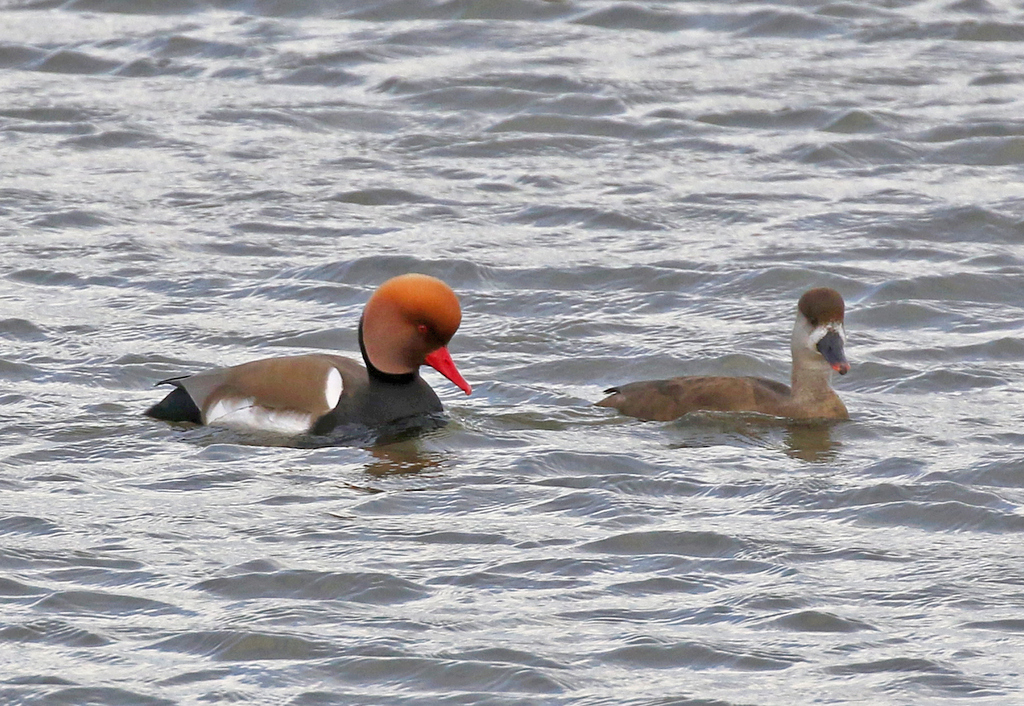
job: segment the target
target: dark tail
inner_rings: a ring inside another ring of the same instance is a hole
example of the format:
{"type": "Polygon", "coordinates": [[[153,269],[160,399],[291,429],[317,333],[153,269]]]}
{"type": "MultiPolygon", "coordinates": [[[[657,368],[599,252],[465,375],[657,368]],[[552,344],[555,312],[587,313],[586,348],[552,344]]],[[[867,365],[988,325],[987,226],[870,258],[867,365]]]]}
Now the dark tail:
{"type": "Polygon", "coordinates": [[[177,382],[170,380],[158,384],[169,383],[175,385],[175,389],[168,394],[164,399],[152,406],[144,412],[145,415],[153,418],[173,422],[190,422],[198,424],[203,424],[201,412],[185,389],[177,382]]]}

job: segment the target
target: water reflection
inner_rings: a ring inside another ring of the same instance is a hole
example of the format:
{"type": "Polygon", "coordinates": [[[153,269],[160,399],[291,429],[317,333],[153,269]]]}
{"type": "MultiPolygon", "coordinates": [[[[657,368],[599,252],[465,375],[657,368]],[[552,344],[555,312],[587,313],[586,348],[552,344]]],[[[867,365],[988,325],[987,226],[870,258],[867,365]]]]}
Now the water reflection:
{"type": "Polygon", "coordinates": [[[801,421],[791,420],[785,423],[785,448],[787,456],[812,463],[825,463],[834,461],[837,457],[842,445],[832,437],[832,431],[837,422],[831,421],[801,421]]]}
{"type": "Polygon", "coordinates": [[[833,420],[790,420],[754,414],[694,413],[667,424],[678,438],[668,446],[672,448],[694,448],[724,445],[781,448],[789,457],[811,463],[826,463],[834,461],[838,455],[842,445],[833,438],[833,427],[840,423],[833,420]]]}
{"type": "Polygon", "coordinates": [[[372,446],[367,448],[372,458],[366,465],[364,470],[367,474],[378,477],[393,475],[413,474],[442,469],[451,462],[450,454],[434,450],[424,450],[421,444],[412,439],[397,442],[372,446]]]}

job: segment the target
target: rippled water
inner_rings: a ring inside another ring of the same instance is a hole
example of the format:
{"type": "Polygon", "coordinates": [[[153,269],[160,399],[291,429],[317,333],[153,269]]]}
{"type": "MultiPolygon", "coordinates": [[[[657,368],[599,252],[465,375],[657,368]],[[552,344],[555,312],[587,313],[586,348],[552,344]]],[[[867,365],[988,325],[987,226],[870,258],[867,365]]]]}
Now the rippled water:
{"type": "Polygon", "coordinates": [[[1017,703],[1024,687],[1024,412],[1024,12],[1018,4],[991,2],[543,2],[531,0],[248,2],[13,1],[0,6],[0,418],[0,700],[12,704],[572,704],[1017,703]],[[462,297],[465,321],[450,349],[475,392],[469,399],[430,371],[452,421],[429,435],[377,445],[299,449],[214,429],[181,429],[141,417],[162,377],[308,349],[356,354],[355,322],[368,295],[383,279],[410,270],[442,276],[462,297]],[[789,331],[798,294],[824,284],[846,296],[851,373],[835,382],[853,418],[831,426],[710,415],[644,424],[591,405],[610,384],[682,374],[752,374],[787,379],[789,331]]]}

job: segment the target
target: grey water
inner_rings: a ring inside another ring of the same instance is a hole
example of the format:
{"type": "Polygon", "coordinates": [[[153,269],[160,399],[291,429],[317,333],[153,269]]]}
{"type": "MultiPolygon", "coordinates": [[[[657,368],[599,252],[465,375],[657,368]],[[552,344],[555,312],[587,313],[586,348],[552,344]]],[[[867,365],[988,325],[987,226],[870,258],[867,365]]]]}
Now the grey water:
{"type": "Polygon", "coordinates": [[[0,7],[0,702],[7,704],[459,704],[714,705],[1020,703],[1024,681],[1024,7],[996,0],[671,2],[496,0],[228,1],[9,0],[0,7]],[[382,280],[412,270],[444,278],[462,298],[463,325],[449,348],[475,393],[468,398],[431,370],[425,373],[448,409],[444,428],[383,443],[306,446],[143,418],[161,378],[273,355],[322,350],[358,356],[355,328],[364,301],[382,280]],[[833,286],[846,297],[850,373],[834,381],[852,419],[829,425],[746,416],[695,415],[670,423],[643,423],[592,405],[611,384],[685,374],[758,375],[786,381],[795,301],[810,286],[833,286]]]}

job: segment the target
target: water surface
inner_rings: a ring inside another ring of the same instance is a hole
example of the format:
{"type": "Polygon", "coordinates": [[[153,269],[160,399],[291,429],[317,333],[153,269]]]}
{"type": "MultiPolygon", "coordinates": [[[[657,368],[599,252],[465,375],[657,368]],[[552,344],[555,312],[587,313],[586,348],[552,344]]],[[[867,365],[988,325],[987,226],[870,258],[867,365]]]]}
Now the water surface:
{"type": "Polygon", "coordinates": [[[10,704],[720,704],[1013,703],[1021,699],[1024,644],[1022,361],[1024,357],[1024,13],[1012,3],[972,2],[423,2],[14,1],[0,7],[0,244],[0,635],[5,663],[0,698],[10,704]],[[445,428],[380,445],[281,445],[217,429],[176,428],[141,417],[160,378],[266,356],[318,350],[357,355],[355,328],[364,301],[382,280],[411,270],[443,277],[461,296],[465,318],[450,350],[475,391],[470,398],[428,371],[450,414],[445,428]],[[683,374],[751,374],[786,380],[794,303],[806,288],[826,285],[846,296],[851,373],[835,382],[853,417],[835,426],[711,415],[645,424],[590,405],[612,384],[683,374]]]}

